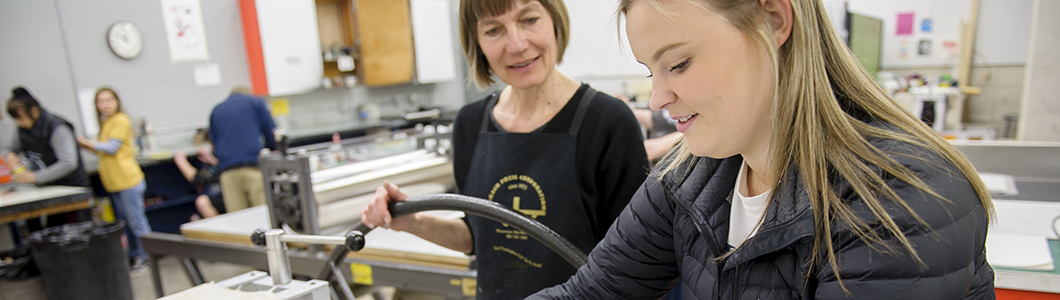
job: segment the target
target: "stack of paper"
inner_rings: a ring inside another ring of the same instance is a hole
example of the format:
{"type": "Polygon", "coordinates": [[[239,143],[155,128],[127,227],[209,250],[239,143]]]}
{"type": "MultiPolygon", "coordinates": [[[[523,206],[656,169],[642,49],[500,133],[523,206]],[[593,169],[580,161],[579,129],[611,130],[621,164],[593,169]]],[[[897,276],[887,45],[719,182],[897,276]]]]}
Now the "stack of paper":
{"type": "Polygon", "coordinates": [[[1050,271],[1054,270],[1053,260],[1047,239],[1043,236],[1000,234],[992,233],[988,235],[986,243],[987,253],[987,259],[990,264],[995,267],[999,267],[1032,270],[1050,271]]]}
{"type": "Polygon", "coordinates": [[[1000,195],[1006,195],[1010,196],[1014,195],[1018,195],[1018,192],[1014,178],[1012,176],[1008,175],[989,173],[978,173],[990,193],[1000,195]]]}

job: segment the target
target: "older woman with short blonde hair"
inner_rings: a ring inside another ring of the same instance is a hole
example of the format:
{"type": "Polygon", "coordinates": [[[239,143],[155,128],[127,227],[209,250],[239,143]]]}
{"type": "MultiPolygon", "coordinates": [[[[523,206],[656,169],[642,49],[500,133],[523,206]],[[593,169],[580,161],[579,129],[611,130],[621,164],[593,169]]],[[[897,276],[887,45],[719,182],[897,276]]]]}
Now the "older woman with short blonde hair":
{"type": "MultiPolygon", "coordinates": [[[[569,20],[563,0],[462,0],[460,4],[460,31],[464,49],[470,65],[469,79],[481,89],[491,85],[496,78],[507,86],[483,99],[463,106],[453,123],[453,165],[457,188],[462,194],[491,200],[516,210],[548,226],[587,253],[601,238],[647,175],[648,163],[638,123],[625,104],[567,76],[557,70],[569,39],[569,20]]],[[[478,290],[476,296],[480,299],[519,299],[543,288],[560,283],[574,273],[575,269],[541,243],[503,224],[471,215],[463,220],[444,220],[421,214],[392,219],[386,203],[408,198],[395,185],[387,184],[377,190],[375,199],[362,213],[362,222],[371,227],[382,226],[410,232],[440,245],[477,256],[478,290]]]]}

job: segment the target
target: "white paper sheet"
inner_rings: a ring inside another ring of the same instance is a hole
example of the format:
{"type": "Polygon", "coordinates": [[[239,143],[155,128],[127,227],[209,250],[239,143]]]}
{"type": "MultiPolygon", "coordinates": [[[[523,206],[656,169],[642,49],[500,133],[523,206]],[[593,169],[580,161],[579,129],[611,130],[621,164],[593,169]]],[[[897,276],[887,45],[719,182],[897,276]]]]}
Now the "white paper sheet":
{"type": "Polygon", "coordinates": [[[201,6],[199,0],[161,0],[163,20],[167,35],[170,53],[171,62],[204,61],[208,61],[210,58],[207,46],[201,6]]]}
{"type": "Polygon", "coordinates": [[[94,138],[98,135],[99,131],[98,117],[97,115],[95,103],[95,97],[96,89],[79,89],[77,98],[81,114],[83,133],[86,137],[94,138]]]}
{"type": "Polygon", "coordinates": [[[1002,195],[1018,195],[1018,191],[1013,177],[1009,175],[989,173],[978,173],[986,186],[989,192],[1002,195]]]}
{"type": "Polygon", "coordinates": [[[220,85],[222,81],[219,66],[217,63],[210,63],[206,64],[198,64],[194,66],[194,79],[196,87],[216,86],[220,85]]]}
{"type": "Polygon", "coordinates": [[[1035,270],[1050,271],[1054,269],[1053,260],[1046,237],[1042,236],[1003,234],[999,234],[993,233],[988,235],[986,245],[987,251],[987,259],[991,266],[1035,270]]]}
{"type": "Polygon", "coordinates": [[[1027,235],[1044,236],[1050,238],[1057,238],[1053,229],[1053,219],[1060,215],[1060,203],[1056,202],[1038,201],[1010,200],[993,200],[996,215],[996,219],[990,228],[990,234],[1027,235]]]}

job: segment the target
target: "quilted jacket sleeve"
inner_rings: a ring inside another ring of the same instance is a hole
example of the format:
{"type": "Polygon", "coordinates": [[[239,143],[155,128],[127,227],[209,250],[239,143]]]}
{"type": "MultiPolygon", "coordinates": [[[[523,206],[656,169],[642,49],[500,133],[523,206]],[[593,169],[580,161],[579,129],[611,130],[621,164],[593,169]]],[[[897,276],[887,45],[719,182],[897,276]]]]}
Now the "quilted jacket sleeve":
{"type": "MultiPolygon", "coordinates": [[[[978,299],[993,298],[993,271],[985,260],[984,247],[988,223],[987,215],[966,177],[954,166],[940,157],[917,150],[901,149],[906,155],[895,155],[895,159],[911,170],[945,199],[937,199],[901,181],[891,179],[889,184],[896,192],[924,222],[917,221],[911,214],[889,201],[883,201],[884,207],[915,248],[923,264],[919,264],[901,247],[896,238],[885,238],[880,244],[869,245],[852,233],[852,229],[836,223],[832,234],[834,240],[839,276],[827,265],[821,263],[816,292],[816,299],[966,299],[978,299]],[[891,251],[887,251],[886,245],[893,246],[891,251]]],[[[864,220],[874,220],[868,207],[846,186],[839,186],[839,193],[848,199],[852,210],[864,220]]],[[[884,231],[878,222],[870,222],[871,227],[884,231]]]]}
{"type": "Polygon", "coordinates": [[[587,264],[581,267],[576,274],[563,284],[540,291],[526,299],[618,299],[622,298],[639,299],[658,298],[670,289],[678,275],[673,240],[673,221],[675,207],[664,194],[663,184],[659,183],[653,178],[649,178],[635,194],[629,205],[621,213],[604,238],[590,253],[587,264]]]}

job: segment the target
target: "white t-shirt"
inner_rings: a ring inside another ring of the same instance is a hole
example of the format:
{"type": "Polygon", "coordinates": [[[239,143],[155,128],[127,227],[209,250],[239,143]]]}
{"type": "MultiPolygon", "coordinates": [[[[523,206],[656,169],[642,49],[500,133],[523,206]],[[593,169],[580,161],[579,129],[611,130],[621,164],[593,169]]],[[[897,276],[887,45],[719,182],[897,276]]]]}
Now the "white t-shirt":
{"type": "Polygon", "coordinates": [[[767,202],[771,193],[771,190],[749,197],[742,195],[740,191],[742,186],[746,187],[744,172],[748,167],[745,161],[742,166],[738,174],[736,185],[733,192],[730,215],[730,227],[727,241],[730,247],[736,247],[752,236],[757,233],[760,221],[764,215],[767,202]]]}

